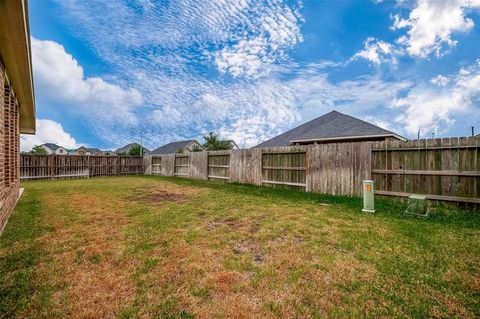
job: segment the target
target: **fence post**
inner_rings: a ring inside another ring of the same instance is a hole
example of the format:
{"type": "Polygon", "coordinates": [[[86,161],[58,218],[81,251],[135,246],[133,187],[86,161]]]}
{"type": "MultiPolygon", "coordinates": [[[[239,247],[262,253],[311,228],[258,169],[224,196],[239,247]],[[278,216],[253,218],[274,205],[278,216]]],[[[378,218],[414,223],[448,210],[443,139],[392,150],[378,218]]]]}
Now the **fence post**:
{"type": "Polygon", "coordinates": [[[55,175],[55,155],[51,154],[49,156],[50,163],[50,167],[51,173],[50,171],[51,177],[52,181],[53,180],[55,175]]]}
{"type": "Polygon", "coordinates": [[[88,167],[88,178],[90,178],[91,172],[91,166],[90,155],[87,155],[88,167]]]}

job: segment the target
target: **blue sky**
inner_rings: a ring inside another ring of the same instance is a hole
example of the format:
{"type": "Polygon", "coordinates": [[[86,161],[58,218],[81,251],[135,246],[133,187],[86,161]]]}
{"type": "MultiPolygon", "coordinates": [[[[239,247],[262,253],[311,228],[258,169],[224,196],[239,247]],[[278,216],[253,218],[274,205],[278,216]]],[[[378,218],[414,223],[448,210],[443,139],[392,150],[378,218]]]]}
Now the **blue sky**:
{"type": "Polygon", "coordinates": [[[37,115],[37,136],[22,136],[22,149],[27,150],[37,143],[54,142],[71,148],[82,145],[113,149],[134,141],[139,142],[142,134],[145,146],[153,149],[173,140],[200,138],[211,130],[234,140],[241,146],[249,147],[334,109],[366,120],[410,138],[416,138],[418,130],[423,137],[467,136],[474,125],[480,133],[480,0],[416,1],[374,1],[188,0],[166,1],[140,0],[122,1],[30,0],[30,16],[37,115]]]}

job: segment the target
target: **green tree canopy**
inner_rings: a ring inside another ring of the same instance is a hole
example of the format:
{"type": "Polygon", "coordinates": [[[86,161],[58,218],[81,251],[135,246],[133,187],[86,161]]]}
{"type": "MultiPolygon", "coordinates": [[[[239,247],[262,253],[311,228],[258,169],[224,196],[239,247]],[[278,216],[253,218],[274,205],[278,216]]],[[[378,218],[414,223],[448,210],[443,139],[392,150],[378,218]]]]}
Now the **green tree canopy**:
{"type": "Polygon", "coordinates": [[[205,140],[205,144],[202,145],[204,146],[206,150],[210,151],[214,151],[231,150],[233,147],[232,142],[228,140],[223,140],[216,134],[212,132],[211,132],[207,135],[203,137],[205,140]]]}
{"type": "Polygon", "coordinates": [[[48,155],[48,154],[45,148],[40,145],[37,145],[33,147],[31,152],[32,154],[43,155],[48,155]]]}
{"type": "Polygon", "coordinates": [[[211,131],[208,135],[204,136],[205,141],[204,145],[203,145],[205,149],[210,151],[219,150],[229,150],[233,148],[232,142],[230,140],[226,140],[222,139],[216,134],[212,132],[211,131]]]}
{"type": "Polygon", "coordinates": [[[144,149],[142,153],[142,147],[139,145],[135,145],[131,147],[128,152],[128,155],[133,156],[139,156],[144,155],[145,151],[144,153],[144,149]]]}
{"type": "Polygon", "coordinates": [[[200,152],[204,150],[199,146],[199,145],[195,144],[192,148],[192,152],[200,152]]]}

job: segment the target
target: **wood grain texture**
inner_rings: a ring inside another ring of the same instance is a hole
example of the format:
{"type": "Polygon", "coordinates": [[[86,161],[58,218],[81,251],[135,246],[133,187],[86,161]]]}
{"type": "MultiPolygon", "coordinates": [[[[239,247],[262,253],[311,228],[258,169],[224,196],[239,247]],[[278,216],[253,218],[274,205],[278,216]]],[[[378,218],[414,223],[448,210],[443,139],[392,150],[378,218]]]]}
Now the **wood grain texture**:
{"type": "Polygon", "coordinates": [[[393,196],[402,196],[413,193],[429,195],[427,197],[435,200],[458,201],[476,203],[480,195],[480,166],[479,159],[480,137],[453,137],[451,138],[423,139],[405,142],[378,142],[373,145],[372,156],[372,172],[378,194],[393,196]]]}

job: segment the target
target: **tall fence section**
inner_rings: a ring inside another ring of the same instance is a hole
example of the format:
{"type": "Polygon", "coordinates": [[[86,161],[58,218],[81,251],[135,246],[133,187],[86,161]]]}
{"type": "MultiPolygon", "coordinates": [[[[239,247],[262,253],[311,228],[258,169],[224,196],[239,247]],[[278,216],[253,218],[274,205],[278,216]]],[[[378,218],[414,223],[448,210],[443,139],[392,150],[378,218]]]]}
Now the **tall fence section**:
{"type": "Polygon", "coordinates": [[[86,178],[98,176],[108,176],[135,175],[144,173],[143,157],[131,156],[124,157],[110,156],[91,156],[69,155],[21,155],[20,160],[20,180],[39,179],[76,178],[86,178]]]}
{"type": "Polygon", "coordinates": [[[426,194],[429,199],[436,200],[480,204],[480,137],[464,138],[430,139],[404,142],[395,141],[347,143],[337,143],[275,148],[252,149],[152,156],[145,157],[146,174],[153,174],[165,176],[180,176],[188,178],[207,180],[220,180],[259,185],[295,188],[307,191],[337,195],[362,196],[362,180],[367,179],[375,180],[376,194],[385,196],[406,197],[413,193],[426,194]]]}

